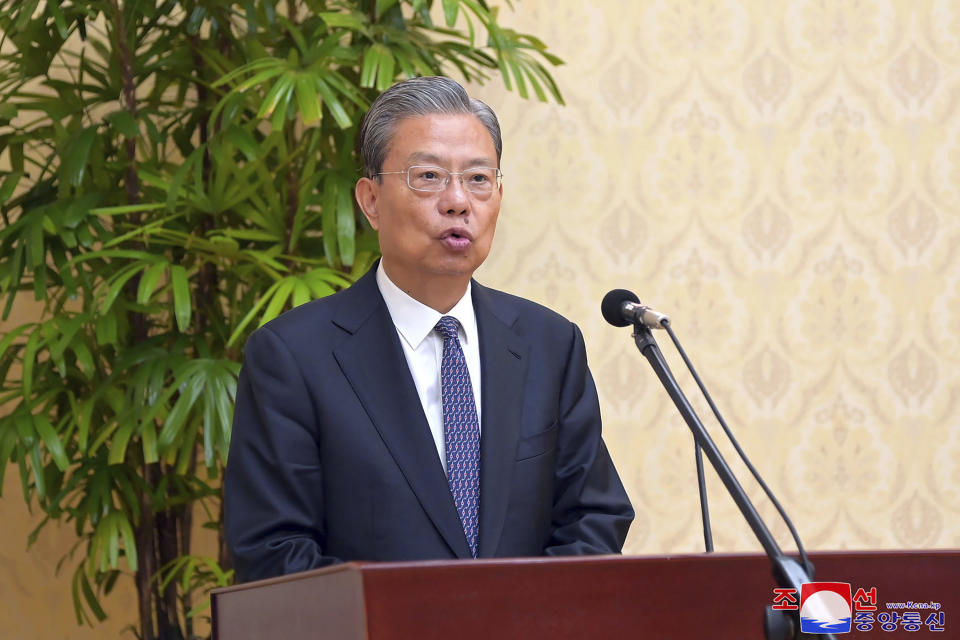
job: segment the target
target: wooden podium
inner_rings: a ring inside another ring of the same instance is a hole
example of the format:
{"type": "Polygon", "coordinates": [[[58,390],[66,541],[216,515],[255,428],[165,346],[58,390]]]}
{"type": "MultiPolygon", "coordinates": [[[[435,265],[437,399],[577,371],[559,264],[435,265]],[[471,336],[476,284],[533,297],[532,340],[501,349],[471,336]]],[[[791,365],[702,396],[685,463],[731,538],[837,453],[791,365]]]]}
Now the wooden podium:
{"type": "MultiPolygon", "coordinates": [[[[763,638],[762,617],[765,606],[772,603],[774,583],[767,558],[758,554],[704,554],[679,556],[629,557],[618,556],[389,563],[352,563],[216,590],[211,593],[215,640],[313,639],[318,640],[439,640],[645,638],[672,640],[750,640],[763,638]]],[[[945,615],[945,631],[937,634],[924,625],[919,632],[873,630],[853,634],[891,638],[926,636],[960,638],[960,550],[903,552],[824,552],[811,554],[819,581],[851,582],[852,589],[876,587],[879,614],[888,602],[939,602],[945,615]]]]}

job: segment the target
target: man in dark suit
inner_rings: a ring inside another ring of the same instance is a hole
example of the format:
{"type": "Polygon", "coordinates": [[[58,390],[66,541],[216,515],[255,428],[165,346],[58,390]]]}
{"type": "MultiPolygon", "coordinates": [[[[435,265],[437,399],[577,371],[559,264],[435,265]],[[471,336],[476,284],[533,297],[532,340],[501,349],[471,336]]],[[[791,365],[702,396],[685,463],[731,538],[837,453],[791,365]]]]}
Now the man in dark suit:
{"type": "Polygon", "coordinates": [[[225,486],[226,538],[241,582],[305,570],[334,562],[619,553],[634,513],[602,440],[599,406],[579,329],[564,318],[536,304],[477,284],[471,276],[489,253],[501,201],[500,130],[494,112],[447,78],[418,78],[397,84],[377,99],[362,123],[358,144],[365,168],[356,190],[358,204],[379,235],[383,260],[348,290],[289,311],[255,332],[248,340],[239,385],[225,486]]]}

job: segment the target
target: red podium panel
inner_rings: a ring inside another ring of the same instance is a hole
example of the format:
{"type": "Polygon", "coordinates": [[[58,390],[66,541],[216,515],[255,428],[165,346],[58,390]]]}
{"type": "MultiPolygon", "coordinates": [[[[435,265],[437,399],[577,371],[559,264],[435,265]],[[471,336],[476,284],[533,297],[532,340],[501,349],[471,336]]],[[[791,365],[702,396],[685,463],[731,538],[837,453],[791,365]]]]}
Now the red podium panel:
{"type": "MultiPolygon", "coordinates": [[[[697,555],[641,557],[618,556],[388,563],[352,563],[216,590],[211,594],[215,640],[305,639],[330,640],[442,640],[630,638],[738,640],[763,639],[762,620],[764,608],[773,601],[774,583],[767,558],[753,554],[705,554],[697,555]]],[[[877,623],[871,632],[853,631],[858,635],[892,638],[926,636],[960,638],[960,551],[824,552],[811,554],[819,581],[850,582],[853,590],[876,588],[878,613],[890,611],[885,603],[938,603],[945,615],[945,632],[937,634],[924,625],[919,632],[882,631],[877,623]]],[[[923,610],[923,619],[933,610],[923,610]]]]}

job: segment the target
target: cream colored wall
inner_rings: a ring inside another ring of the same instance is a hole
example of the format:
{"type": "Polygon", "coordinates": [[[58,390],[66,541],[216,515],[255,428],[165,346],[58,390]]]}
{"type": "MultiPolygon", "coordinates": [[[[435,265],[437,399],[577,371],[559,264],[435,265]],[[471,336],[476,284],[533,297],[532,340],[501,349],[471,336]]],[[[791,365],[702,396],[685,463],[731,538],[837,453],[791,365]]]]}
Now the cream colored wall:
{"type": "MultiPolygon", "coordinates": [[[[628,553],[694,552],[702,549],[690,434],[627,334],[603,323],[598,304],[608,288],[626,287],[673,316],[674,326],[738,437],[791,513],[808,547],[819,549],[960,547],[960,175],[960,5],[945,1],[787,2],[522,0],[503,21],[537,34],[568,62],[555,73],[569,103],[565,108],[522,101],[498,85],[474,89],[499,112],[505,133],[505,196],[495,251],[478,275],[481,281],[550,305],[581,325],[601,397],[606,438],[639,515],[625,547],[628,553]]],[[[24,537],[37,519],[25,515],[15,475],[7,474],[0,548],[0,638],[112,638],[134,617],[132,586],[113,599],[113,622],[95,632],[78,631],[73,624],[68,579],[54,577],[55,562],[71,541],[69,532],[44,532],[35,551],[24,553],[24,537]]],[[[756,550],[752,537],[711,472],[712,513],[718,550],[756,550]]],[[[754,483],[745,483],[766,518],[774,517],[754,483]]],[[[683,368],[660,333],[661,344],[677,373],[683,368]]]]}
{"type": "MultiPolygon", "coordinates": [[[[606,437],[638,514],[625,549],[631,553],[689,552],[702,549],[691,436],[626,330],[613,329],[600,318],[599,303],[607,289],[623,286],[671,316],[676,330],[736,435],[790,512],[808,548],[960,547],[960,190],[960,6],[956,2],[704,1],[561,2],[524,0],[511,20],[544,38],[568,64],[556,72],[568,103],[566,108],[522,102],[495,86],[476,91],[497,108],[505,130],[504,199],[495,251],[479,274],[480,280],[552,306],[582,327],[602,403],[606,437]]],[[[711,471],[710,478],[715,538],[721,551],[759,548],[711,471]]],[[[764,517],[774,517],[754,482],[746,485],[764,517]]],[[[664,334],[657,335],[676,373],[684,369],[664,334]]]]}

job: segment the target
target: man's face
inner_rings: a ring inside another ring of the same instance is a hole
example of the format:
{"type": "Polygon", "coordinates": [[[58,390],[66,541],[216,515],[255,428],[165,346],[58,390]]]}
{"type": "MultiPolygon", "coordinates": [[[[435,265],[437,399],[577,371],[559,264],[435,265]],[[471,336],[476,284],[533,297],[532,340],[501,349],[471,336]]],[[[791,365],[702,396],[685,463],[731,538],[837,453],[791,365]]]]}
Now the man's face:
{"type": "MultiPolygon", "coordinates": [[[[467,190],[458,176],[453,176],[444,190],[437,192],[415,191],[408,186],[406,174],[380,175],[380,182],[362,177],[357,186],[357,199],[373,228],[378,230],[381,249],[388,274],[397,285],[408,291],[439,276],[470,277],[488,255],[493,238],[503,190],[494,184],[491,194],[478,194],[467,190]]],[[[496,152],[490,133],[477,117],[469,114],[435,114],[404,119],[397,124],[381,172],[404,171],[414,165],[431,165],[456,173],[475,167],[498,167],[496,152]]]]}

